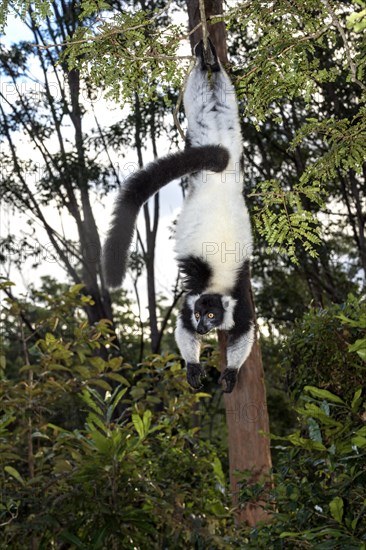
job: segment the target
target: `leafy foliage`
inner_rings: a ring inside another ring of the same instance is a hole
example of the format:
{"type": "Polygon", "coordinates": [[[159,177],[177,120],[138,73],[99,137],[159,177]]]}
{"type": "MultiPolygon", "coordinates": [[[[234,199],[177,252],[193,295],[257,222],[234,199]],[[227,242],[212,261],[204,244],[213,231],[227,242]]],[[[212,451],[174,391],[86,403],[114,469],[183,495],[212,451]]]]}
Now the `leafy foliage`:
{"type": "Polygon", "coordinates": [[[302,432],[296,432],[286,437],[272,436],[273,440],[279,443],[279,455],[277,468],[273,476],[273,486],[268,495],[268,487],[243,488],[241,496],[243,504],[255,496],[260,501],[264,495],[276,506],[271,524],[254,529],[250,534],[250,548],[262,548],[269,543],[273,549],[288,548],[310,548],[318,550],[335,549],[363,550],[366,546],[365,501],[364,488],[366,480],[365,458],[366,452],[365,402],[362,387],[355,390],[351,401],[347,402],[338,396],[327,391],[309,385],[302,395],[297,408],[303,427],[302,432]]]}
{"type": "Polygon", "coordinates": [[[294,263],[298,264],[297,250],[301,245],[308,254],[313,257],[317,255],[315,245],[320,243],[318,224],[310,211],[305,209],[300,199],[301,194],[313,201],[320,203],[319,190],[315,185],[298,187],[290,192],[283,192],[279,181],[263,181],[259,184],[256,193],[250,196],[258,195],[261,201],[254,206],[255,220],[256,226],[260,235],[266,238],[268,246],[280,253],[286,252],[294,263]]]}
{"type": "Polygon", "coordinates": [[[365,305],[350,297],[348,303],[342,308],[333,307],[322,314],[321,322],[314,322],[314,312],[305,316],[304,322],[310,322],[312,327],[312,338],[308,327],[287,340],[287,347],[291,349],[303,339],[302,356],[310,358],[307,366],[308,380],[323,381],[322,388],[311,385],[303,386],[305,380],[300,376],[297,381],[302,390],[298,395],[295,408],[300,424],[299,429],[286,436],[271,435],[275,450],[276,462],[271,483],[250,485],[246,484],[246,476],[242,476],[241,502],[244,507],[249,501],[265,502],[272,515],[272,521],[267,525],[258,526],[247,535],[248,548],[263,548],[267,545],[275,549],[287,548],[338,549],[362,550],[366,548],[365,498],[364,489],[366,481],[366,404],[364,392],[363,375],[366,363],[363,354],[365,346],[365,305]],[[337,349],[334,342],[340,336],[342,327],[348,327],[347,338],[337,349]],[[325,326],[335,333],[330,344],[323,331],[325,326]],[[319,364],[324,366],[323,379],[319,375],[319,364]],[[326,366],[328,370],[328,384],[324,381],[326,366]],[[354,341],[360,330],[363,336],[354,341]],[[336,350],[332,356],[328,353],[331,348],[336,350]],[[344,372],[343,378],[339,374],[342,368],[344,372]],[[313,363],[309,362],[312,353],[313,363]],[[316,341],[316,358],[314,347],[316,341]]]}
{"type": "MultiPolygon", "coordinates": [[[[169,33],[164,32],[166,21],[161,15],[165,8],[157,8],[157,2],[148,2],[143,9],[133,12],[127,9],[99,20],[99,24],[93,27],[81,25],[70,39],[64,56],[70,69],[76,68],[87,73],[96,86],[108,89],[107,96],[117,101],[129,101],[133,103],[134,94],[138,93],[144,104],[157,99],[157,88],[163,87],[164,96],[169,104],[168,90],[170,86],[178,87],[182,80],[184,67],[177,65],[177,50],[181,39],[179,27],[169,24],[169,33]]],[[[84,10],[90,11],[90,3],[82,1],[81,5],[84,10]]]]}
{"type": "Polygon", "coordinates": [[[18,0],[12,1],[8,0],[4,0],[0,6],[0,32],[3,33],[7,23],[8,19],[9,12],[11,11],[19,14],[20,17],[25,18],[29,8],[32,4],[33,10],[33,16],[36,21],[42,20],[51,14],[51,5],[50,0],[36,0],[36,2],[32,2],[31,0],[18,0]]]}
{"type": "Polygon", "coordinates": [[[336,394],[341,393],[349,400],[353,394],[355,388],[363,385],[365,373],[365,366],[362,355],[364,344],[364,322],[366,311],[366,304],[354,296],[350,296],[346,304],[332,305],[326,308],[313,308],[299,321],[286,342],[284,359],[289,373],[289,382],[296,395],[304,385],[315,385],[323,389],[327,389],[336,394]],[[357,354],[358,349],[362,354],[357,354]]]}
{"type": "MultiPolygon", "coordinates": [[[[82,306],[88,297],[80,294],[81,288],[75,286],[54,299],[52,313],[48,307],[35,323],[36,333],[27,336],[22,330],[23,365],[15,378],[7,374],[6,355],[2,354],[1,369],[2,400],[0,477],[1,481],[0,522],[3,528],[1,547],[18,549],[33,545],[39,548],[61,547],[64,542],[71,548],[111,548],[184,547],[197,544],[202,548],[225,548],[223,533],[229,529],[231,520],[227,503],[226,483],[220,461],[212,445],[198,436],[193,416],[200,414],[196,404],[209,395],[189,392],[181,366],[174,355],[153,356],[134,370],[119,357],[95,355],[101,349],[114,349],[109,322],[101,322],[92,327],[83,319],[82,306]],[[72,310],[79,311],[81,316],[69,317],[72,310]]],[[[27,303],[19,304],[8,298],[8,315],[21,324],[27,315],[27,303]]]]}

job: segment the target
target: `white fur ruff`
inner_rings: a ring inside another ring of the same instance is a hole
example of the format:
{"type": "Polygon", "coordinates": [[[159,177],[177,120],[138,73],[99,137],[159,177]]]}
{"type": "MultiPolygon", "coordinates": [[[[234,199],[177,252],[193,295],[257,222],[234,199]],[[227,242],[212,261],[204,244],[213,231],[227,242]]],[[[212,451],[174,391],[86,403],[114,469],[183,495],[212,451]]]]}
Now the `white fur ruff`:
{"type": "Polygon", "coordinates": [[[188,119],[189,135],[192,145],[220,144],[227,148],[230,154],[230,160],[226,170],[220,173],[201,172],[190,179],[190,194],[185,202],[177,224],[175,249],[178,259],[193,255],[206,260],[212,269],[213,277],[208,288],[204,292],[225,294],[230,292],[234,286],[238,271],[251,254],[252,242],[251,228],[249,216],[242,193],[242,175],[240,169],[240,162],[242,151],[241,133],[235,91],[224,69],[212,75],[213,83],[209,84],[206,76],[201,70],[198,63],[193,70],[188,80],[184,98],[185,111],[188,119]]]}

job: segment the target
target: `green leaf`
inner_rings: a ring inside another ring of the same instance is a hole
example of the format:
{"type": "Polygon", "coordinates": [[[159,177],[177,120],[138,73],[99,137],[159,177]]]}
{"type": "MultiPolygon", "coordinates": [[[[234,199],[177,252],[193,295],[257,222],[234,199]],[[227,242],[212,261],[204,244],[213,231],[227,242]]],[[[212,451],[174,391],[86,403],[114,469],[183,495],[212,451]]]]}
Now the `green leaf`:
{"type": "Polygon", "coordinates": [[[141,418],[138,413],[133,413],[132,416],[132,421],[135,428],[141,440],[142,439],[143,439],[145,434],[144,430],[144,426],[143,422],[141,418]]]}
{"type": "Polygon", "coordinates": [[[146,410],[143,415],[143,422],[145,436],[148,433],[151,425],[152,413],[150,410],[146,410]]]}
{"type": "Polygon", "coordinates": [[[219,458],[215,456],[213,464],[213,469],[217,479],[222,486],[225,486],[225,476],[223,471],[221,462],[219,458]]]}
{"type": "Polygon", "coordinates": [[[127,391],[128,388],[122,388],[117,394],[114,398],[112,404],[108,407],[107,414],[107,421],[110,422],[114,411],[120,401],[127,391]]]}
{"type": "Polygon", "coordinates": [[[99,430],[92,424],[89,425],[90,431],[90,435],[93,440],[95,446],[101,454],[106,454],[110,451],[111,445],[111,440],[107,437],[101,434],[99,430]]]}
{"type": "Polygon", "coordinates": [[[332,517],[339,523],[342,523],[342,521],[344,510],[344,503],[342,498],[338,496],[337,496],[330,502],[329,506],[332,517]]]}
{"type": "Polygon", "coordinates": [[[365,448],[366,446],[366,438],[358,435],[357,435],[353,437],[352,436],[351,443],[352,441],[352,445],[354,445],[359,448],[365,448]]]}
{"type": "Polygon", "coordinates": [[[228,512],[227,511],[224,505],[220,502],[216,502],[212,504],[211,503],[208,507],[208,510],[216,516],[220,517],[226,514],[228,512]]]}
{"type": "Polygon", "coordinates": [[[80,396],[83,401],[92,409],[99,415],[102,416],[103,414],[103,410],[98,406],[90,392],[87,390],[83,390],[81,395],[80,396]]]}
{"type": "Polygon", "coordinates": [[[89,412],[88,414],[87,421],[89,423],[91,423],[99,428],[102,432],[106,433],[108,429],[105,425],[100,417],[93,412],[89,412]]]}
{"type": "Polygon", "coordinates": [[[311,386],[305,386],[304,390],[309,393],[313,396],[320,399],[324,399],[335,403],[344,404],[344,402],[341,398],[326,390],[311,386]]]}
{"type": "Polygon", "coordinates": [[[75,294],[74,295],[79,293],[81,289],[83,289],[85,286],[85,284],[79,284],[81,283],[77,284],[76,284],[70,287],[70,290],[69,290],[71,294],[75,294]]]}
{"type": "Polygon", "coordinates": [[[25,484],[25,482],[22,476],[21,475],[14,467],[10,466],[5,466],[4,469],[5,473],[6,472],[24,486],[25,484]]]}
{"type": "Polygon", "coordinates": [[[94,379],[96,378],[88,380],[88,384],[94,386],[100,387],[102,389],[106,391],[111,391],[112,389],[110,385],[104,380],[100,379],[94,379]]]}
{"type": "Polygon", "coordinates": [[[128,387],[130,387],[130,384],[127,379],[123,376],[117,373],[111,372],[107,372],[106,374],[105,372],[105,377],[116,381],[128,387]]]}
{"type": "Polygon", "coordinates": [[[115,357],[108,361],[108,365],[110,369],[114,371],[120,369],[123,361],[122,357],[115,357]]]}
{"type": "Polygon", "coordinates": [[[351,408],[353,412],[357,412],[362,401],[362,399],[361,397],[363,389],[361,388],[359,388],[355,393],[351,404],[351,408]]]}

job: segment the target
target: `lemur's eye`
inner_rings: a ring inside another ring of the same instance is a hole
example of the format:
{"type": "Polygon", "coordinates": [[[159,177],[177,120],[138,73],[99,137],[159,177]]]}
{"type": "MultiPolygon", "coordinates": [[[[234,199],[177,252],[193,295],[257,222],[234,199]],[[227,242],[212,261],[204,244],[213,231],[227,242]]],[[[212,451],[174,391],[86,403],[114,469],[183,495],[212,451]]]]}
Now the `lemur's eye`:
{"type": "Polygon", "coordinates": [[[208,318],[210,318],[211,319],[215,317],[215,314],[213,313],[209,313],[207,314],[208,318]]]}
{"type": "Polygon", "coordinates": [[[200,318],[200,315],[197,311],[195,314],[195,318],[198,319],[200,318]]]}

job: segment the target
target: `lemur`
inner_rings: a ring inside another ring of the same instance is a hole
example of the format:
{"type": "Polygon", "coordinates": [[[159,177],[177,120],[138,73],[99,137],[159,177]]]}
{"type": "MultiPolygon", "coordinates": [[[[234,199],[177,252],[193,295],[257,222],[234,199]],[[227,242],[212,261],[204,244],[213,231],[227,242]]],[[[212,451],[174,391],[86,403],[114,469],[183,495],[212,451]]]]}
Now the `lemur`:
{"type": "Polygon", "coordinates": [[[187,367],[187,379],[192,388],[199,389],[205,374],[200,362],[201,336],[214,329],[227,331],[227,366],[219,378],[224,392],[232,392],[239,369],[249,355],[255,336],[254,314],[250,292],[249,256],[252,244],[251,225],[243,194],[242,169],[242,141],[235,90],[220,62],[211,41],[206,52],[202,41],[195,47],[196,63],[188,77],[184,94],[184,107],[188,122],[186,150],[161,158],[129,176],[116,201],[111,224],[103,250],[103,264],[107,284],[111,287],[120,286],[124,277],[137,217],[142,205],[161,188],[173,180],[189,174],[189,192],[177,222],[175,250],[179,267],[183,275],[185,295],[175,331],[175,339],[187,367]]]}

